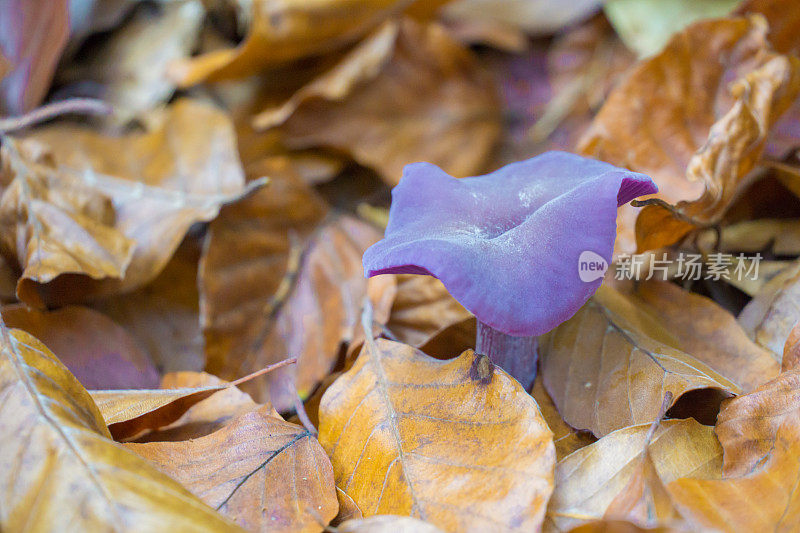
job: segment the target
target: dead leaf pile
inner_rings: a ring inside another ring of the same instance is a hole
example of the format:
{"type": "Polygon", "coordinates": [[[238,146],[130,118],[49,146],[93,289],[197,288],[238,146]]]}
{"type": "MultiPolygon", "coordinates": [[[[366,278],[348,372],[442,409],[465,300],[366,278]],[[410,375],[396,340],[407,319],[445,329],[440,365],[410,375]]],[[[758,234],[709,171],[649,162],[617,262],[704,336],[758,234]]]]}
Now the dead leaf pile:
{"type": "Polygon", "coordinates": [[[323,533],[800,531],[800,6],[781,0],[188,0],[178,2],[13,0],[0,2],[0,531],[238,531],[323,533]],[[426,160],[458,178],[482,174],[556,148],[650,175],[660,192],[619,209],[614,257],[602,285],[576,314],[536,340],[539,373],[529,390],[476,349],[477,319],[434,277],[404,273],[365,278],[362,255],[385,232],[394,187],[407,164],[426,160]]]}

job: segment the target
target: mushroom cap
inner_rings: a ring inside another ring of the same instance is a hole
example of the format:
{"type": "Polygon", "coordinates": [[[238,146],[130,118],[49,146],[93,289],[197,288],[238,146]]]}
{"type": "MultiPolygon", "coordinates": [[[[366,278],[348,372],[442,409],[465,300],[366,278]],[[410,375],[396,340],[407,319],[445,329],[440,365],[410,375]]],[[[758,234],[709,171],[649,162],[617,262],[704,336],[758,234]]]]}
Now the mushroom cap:
{"type": "Polygon", "coordinates": [[[363,262],[366,276],[393,273],[425,274],[439,278],[454,298],[475,315],[478,320],[494,329],[513,336],[541,335],[571,317],[586,302],[602,283],[602,276],[582,282],[578,267],[582,252],[593,252],[610,264],[616,233],[617,208],[637,197],[657,192],[657,187],[649,177],[602,162],[563,152],[548,152],[528,160],[512,163],[488,175],[457,179],[430,163],[416,163],[405,166],[401,180],[392,192],[392,202],[385,237],[365,251],[363,262]]]}

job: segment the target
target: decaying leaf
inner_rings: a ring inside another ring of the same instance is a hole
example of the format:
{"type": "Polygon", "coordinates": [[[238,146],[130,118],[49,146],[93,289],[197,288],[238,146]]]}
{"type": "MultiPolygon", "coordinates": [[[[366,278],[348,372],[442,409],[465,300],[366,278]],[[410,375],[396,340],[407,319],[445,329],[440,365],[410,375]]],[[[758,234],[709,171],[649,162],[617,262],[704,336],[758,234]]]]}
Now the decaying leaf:
{"type": "Polygon", "coordinates": [[[240,1],[244,9],[251,8],[249,35],[238,48],[214,51],[192,59],[174,64],[172,68],[172,76],[184,86],[193,85],[202,81],[216,81],[246,77],[289,61],[337,49],[361,37],[384,20],[398,13],[414,0],[323,0],[311,2],[303,0],[293,0],[277,3],[266,0],[257,0],[250,2],[240,1]]]}
{"type": "Polygon", "coordinates": [[[18,330],[9,331],[0,324],[2,351],[0,355],[0,441],[0,486],[3,504],[0,514],[0,528],[11,531],[34,530],[115,530],[138,531],[168,530],[238,531],[236,527],[228,522],[174,481],[158,471],[148,463],[112,440],[101,415],[88,393],[48,349],[33,337],[18,330]]]}
{"type": "Polygon", "coordinates": [[[149,388],[157,386],[160,376],[149,357],[143,352],[126,330],[112,320],[100,313],[84,307],[70,306],[51,311],[39,311],[18,304],[1,307],[2,318],[9,327],[23,330],[37,338],[51,350],[58,354],[59,359],[86,389],[126,389],[149,388]]]}
{"type": "Polygon", "coordinates": [[[184,388],[96,391],[91,392],[92,398],[100,411],[111,434],[117,440],[124,440],[135,436],[148,429],[156,429],[168,425],[177,420],[194,405],[229,386],[225,382],[217,384],[191,388],[184,388]]]}
{"type": "Polygon", "coordinates": [[[530,392],[537,403],[544,419],[553,434],[557,460],[561,460],[575,451],[596,441],[591,433],[574,429],[565,422],[559,413],[552,399],[544,388],[541,376],[537,376],[533,388],[530,392]]]}
{"type": "Polygon", "coordinates": [[[14,252],[27,271],[17,287],[18,297],[27,303],[52,305],[130,291],[154,279],[165,266],[192,224],[215,218],[221,205],[243,195],[244,177],[238,157],[233,127],[225,113],[211,106],[184,99],[152,117],[153,125],[148,132],[111,137],[86,128],[69,125],[55,125],[37,130],[21,142],[27,149],[41,151],[40,161],[26,159],[16,174],[17,187],[9,187],[3,196],[6,224],[33,240],[37,231],[36,224],[44,219],[48,224],[43,228],[58,246],[50,264],[40,273],[39,247],[28,246],[14,252]],[[31,174],[58,185],[40,202],[34,202],[42,195],[9,194],[18,189],[23,192],[30,189],[31,174]],[[88,239],[84,230],[83,215],[89,215],[96,234],[114,238],[108,244],[97,247],[98,239],[88,239]],[[61,227],[63,204],[70,208],[74,224],[61,227]],[[115,265],[115,269],[91,270],[107,264],[115,265]],[[95,246],[93,254],[87,256],[87,245],[95,246]],[[118,256],[125,261],[110,262],[110,258],[118,256]],[[84,274],[88,276],[65,276],[71,273],[84,274]]]}
{"type": "Polygon", "coordinates": [[[781,0],[744,0],[737,9],[738,13],[748,14],[757,13],[765,17],[769,26],[769,40],[779,53],[793,53],[797,55],[800,50],[800,42],[798,31],[800,27],[800,12],[793,9],[786,9],[787,5],[781,0]]]}
{"type": "Polygon", "coordinates": [[[322,448],[309,432],[272,414],[269,408],[262,408],[242,415],[212,434],[187,441],[167,442],[131,443],[126,446],[150,461],[190,490],[202,500],[249,531],[275,531],[320,532],[337,513],[338,505],[330,462],[322,448]]]}
{"type": "Polygon", "coordinates": [[[781,370],[784,372],[794,369],[800,369],[800,322],[794,326],[789,335],[784,346],[782,362],[781,363],[781,370]]]}
{"type": "Polygon", "coordinates": [[[650,313],[666,330],[673,332],[678,342],[677,347],[711,367],[746,391],[750,391],[776,376],[780,370],[780,365],[774,354],[751,341],[733,316],[711,299],[683,290],[671,283],[652,280],[639,283],[633,296],[639,309],[650,313]]]}
{"type": "Polygon", "coordinates": [[[292,408],[295,397],[294,387],[304,398],[309,395],[335,364],[341,344],[352,339],[367,286],[362,272],[361,255],[380,236],[372,228],[345,215],[318,227],[326,211],[324,203],[301,182],[275,180],[270,186],[242,202],[226,207],[219,218],[211,224],[200,273],[201,295],[201,317],[206,344],[207,370],[225,379],[233,379],[290,356],[298,359],[297,367],[273,373],[268,377],[268,387],[246,388],[257,400],[269,397],[278,410],[292,408]]]}
{"type": "Polygon", "coordinates": [[[777,435],[783,425],[791,425],[800,428],[800,371],[791,369],[749,394],[738,397],[725,402],[718,417],[716,432],[725,450],[725,460],[724,469],[726,477],[745,475],[752,472],[770,457],[776,444],[777,435]]]}
{"type": "Polygon", "coordinates": [[[722,531],[767,531],[790,532],[800,528],[800,497],[797,489],[800,482],[800,426],[796,422],[783,425],[778,429],[771,454],[764,463],[746,475],[718,480],[680,479],[669,484],[668,489],[681,513],[693,522],[696,530],[701,528],[722,531]]]}
{"type": "MultiPolygon", "coordinates": [[[[678,210],[698,223],[715,221],[747,183],[747,179],[763,150],[769,128],[788,107],[800,91],[800,59],[771,52],[767,37],[767,25],[759,18],[731,18],[697,22],[672,38],[661,53],[639,64],[611,94],[580,143],[582,153],[650,175],[659,187],[659,197],[670,203],[682,202],[678,210]]],[[[637,241],[640,249],[650,249],[674,243],[692,228],[684,219],[674,219],[662,206],[648,206],[651,218],[637,221],[637,241]]],[[[630,236],[632,216],[623,209],[620,216],[621,232],[630,236]]]]}
{"type": "MultiPolygon", "coordinates": [[[[556,468],[556,487],[548,507],[544,531],[568,531],[572,528],[603,517],[635,476],[644,476],[644,470],[652,466],[658,479],[665,484],[681,478],[721,478],[722,449],[711,427],[704,426],[691,419],[664,421],[656,430],[648,447],[646,441],[651,424],[640,424],[614,431],[596,442],[573,453],[560,461],[556,468]],[[651,461],[650,466],[642,458],[646,447],[651,461]]],[[[639,523],[643,528],[658,525],[653,523],[639,523]]],[[[666,527],[670,523],[660,523],[666,527]]]]}
{"type": "Polygon", "coordinates": [[[56,66],[67,43],[70,27],[68,0],[9,0],[0,5],[0,19],[4,21],[0,35],[0,53],[5,59],[9,70],[4,76],[0,76],[0,114],[20,114],[31,110],[43,100],[49,88],[56,66]]]}
{"type": "Polygon", "coordinates": [[[75,82],[75,86],[61,91],[71,95],[96,97],[112,104],[118,119],[125,120],[147,111],[169,99],[175,90],[175,84],[166,77],[167,66],[174,60],[186,58],[195,45],[205,13],[201,3],[196,0],[174,3],[161,3],[157,6],[139,3],[132,17],[120,28],[106,35],[90,54],[82,54],[73,62],[60,69],[58,80],[62,83],[75,82]]]}
{"type": "Polygon", "coordinates": [[[351,496],[366,517],[378,514],[399,514],[415,517],[447,530],[482,531],[495,529],[527,531],[539,527],[552,486],[550,477],[555,459],[552,437],[533,399],[510,377],[484,357],[469,351],[454,359],[444,361],[431,358],[409,346],[381,339],[366,344],[355,364],[326,391],[320,407],[320,441],[332,459],[336,483],[351,496]],[[514,441],[513,448],[501,444],[514,441]]]}
{"type": "MultiPolygon", "coordinates": [[[[176,420],[172,423],[138,437],[135,442],[168,441],[184,441],[207,435],[220,429],[237,417],[260,408],[249,395],[236,386],[227,386],[228,383],[210,374],[203,372],[182,371],[166,374],[162,380],[161,389],[178,389],[215,387],[219,386],[224,387],[205,399],[193,404],[176,420]]],[[[272,412],[277,417],[277,412],[272,412]]]]}
{"type": "Polygon", "coordinates": [[[595,295],[575,316],[546,335],[540,343],[544,384],[566,422],[574,428],[591,430],[597,437],[630,425],[652,421],[658,412],[666,391],[672,393],[673,402],[689,391],[705,389],[717,390],[713,402],[717,405],[722,398],[740,390],[738,386],[715,371],[696,355],[681,351],[679,342],[655,318],[636,306],[634,302],[609,287],[601,286],[595,295]]]}
{"type": "Polygon", "coordinates": [[[331,71],[302,89],[282,107],[265,110],[252,120],[256,128],[266,128],[279,124],[283,142],[292,148],[325,147],[341,150],[351,155],[359,164],[376,169],[387,183],[394,185],[400,180],[403,165],[416,161],[426,161],[439,165],[451,174],[461,177],[472,175],[482,169],[498,136],[500,123],[499,108],[492,81],[480,68],[471,52],[450,37],[442,27],[435,24],[423,25],[404,18],[398,30],[392,24],[384,26],[348,54],[331,71]]]}

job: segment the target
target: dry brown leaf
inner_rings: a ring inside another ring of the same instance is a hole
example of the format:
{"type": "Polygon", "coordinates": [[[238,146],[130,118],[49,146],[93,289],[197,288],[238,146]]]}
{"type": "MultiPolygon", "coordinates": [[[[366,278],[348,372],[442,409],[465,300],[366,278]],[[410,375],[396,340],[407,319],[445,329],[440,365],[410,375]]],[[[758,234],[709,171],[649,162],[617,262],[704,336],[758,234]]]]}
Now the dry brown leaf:
{"type": "Polygon", "coordinates": [[[18,330],[9,331],[0,325],[2,352],[0,356],[0,448],[0,491],[3,503],[0,526],[4,531],[43,530],[106,531],[118,530],[133,531],[239,531],[236,527],[193,496],[176,482],[159,472],[148,463],[112,440],[101,415],[88,393],[48,349],[33,337],[18,330]]]}
{"type": "MultiPolygon", "coordinates": [[[[235,418],[261,407],[250,396],[238,387],[227,386],[209,397],[194,404],[176,421],[159,429],[151,431],[136,439],[136,442],[167,441],[184,441],[207,435],[222,428],[235,418]]],[[[201,388],[228,385],[228,383],[213,375],[202,372],[181,371],[167,374],[162,378],[161,389],[201,388]]],[[[274,416],[278,416],[277,412],[273,411],[274,416]]]]}
{"type": "Polygon", "coordinates": [[[197,284],[197,273],[202,241],[195,238],[187,237],[155,280],[131,293],[111,297],[92,303],[94,307],[110,317],[126,329],[146,351],[161,372],[172,372],[182,370],[201,371],[205,365],[203,339],[199,321],[199,294],[197,284]]]}
{"type": "MultiPolygon", "coordinates": [[[[62,259],[47,271],[48,276],[24,276],[18,287],[18,296],[27,303],[49,305],[131,291],[153,280],[164,268],[192,223],[214,219],[221,205],[242,195],[244,191],[244,176],[239,162],[233,126],[225,113],[208,105],[183,99],[150,117],[153,123],[148,132],[111,137],[86,128],[67,125],[55,125],[36,130],[22,144],[44,150],[45,155],[52,156],[52,165],[27,161],[28,167],[56,182],[64,182],[65,195],[78,186],[113,202],[113,210],[100,216],[94,202],[93,218],[106,221],[107,227],[135,243],[130,264],[122,272],[126,275],[88,274],[93,278],[123,278],[94,281],[82,276],[57,276],[73,272],[82,273],[71,262],[62,259]]],[[[59,225],[53,225],[54,243],[69,251],[76,250],[76,261],[82,257],[86,240],[79,235],[58,234],[59,225]]],[[[18,215],[9,221],[16,224],[20,232],[27,232],[32,223],[18,215]]],[[[37,258],[20,252],[15,256],[27,259],[26,268],[38,267],[37,258]]],[[[81,269],[96,268],[93,255],[80,263],[81,269]]],[[[61,198],[57,197],[42,205],[41,209],[54,210],[61,198]]],[[[98,252],[97,264],[101,264],[106,246],[98,252]]],[[[28,184],[22,172],[17,179],[28,184]]]]}
{"type": "Polygon", "coordinates": [[[589,522],[571,529],[569,533],[672,533],[677,531],[668,527],[642,528],[630,522],[622,520],[603,519],[603,520],[589,522]]]}
{"type": "Polygon", "coordinates": [[[400,180],[403,166],[413,161],[426,161],[439,165],[451,174],[462,177],[481,171],[499,134],[500,114],[493,82],[480,67],[472,53],[450,37],[442,27],[435,24],[422,25],[405,18],[400,24],[399,33],[390,23],[349,53],[333,70],[303,89],[282,108],[265,110],[252,120],[257,128],[274,126],[280,120],[282,141],[292,148],[327,147],[346,152],[362,165],[376,169],[384,180],[392,186],[400,180]]]}
{"type": "Polygon", "coordinates": [[[455,300],[439,280],[431,276],[407,275],[397,275],[397,293],[393,302],[387,328],[399,341],[420,348],[448,327],[472,317],[471,313],[455,300]]]}
{"type": "Polygon", "coordinates": [[[530,392],[539,407],[543,417],[553,434],[557,460],[560,461],[573,452],[596,441],[591,433],[574,429],[565,422],[559,413],[552,399],[544,387],[542,377],[538,375],[530,392]]]}
{"type": "Polygon", "coordinates": [[[92,48],[91,53],[79,54],[75,62],[62,66],[56,80],[62,84],[76,82],[76,87],[67,87],[60,90],[61,95],[92,96],[112,104],[117,119],[124,121],[149,110],[169,99],[175,90],[175,84],[166,77],[167,67],[172,61],[188,57],[195,45],[205,13],[203,6],[198,0],[191,0],[177,3],[161,3],[157,6],[139,3],[130,19],[121,27],[107,34],[92,48]]]}
{"type": "Polygon", "coordinates": [[[787,339],[793,327],[800,319],[800,308],[797,303],[800,292],[800,261],[795,261],[766,284],[745,307],[737,319],[744,329],[757,343],[773,352],[776,357],[780,357],[787,339]]]}
{"type": "Polygon", "coordinates": [[[151,388],[157,386],[160,376],[149,357],[142,351],[127,331],[112,320],[98,312],[84,307],[70,306],[51,311],[40,311],[28,308],[21,304],[2,307],[2,318],[9,327],[23,330],[37,338],[50,349],[57,353],[60,360],[86,389],[122,389],[151,388]]]}
{"type": "MultiPolygon", "coordinates": [[[[699,222],[715,221],[747,183],[747,177],[761,154],[771,125],[786,110],[800,90],[800,60],[771,52],[766,36],[767,28],[762,18],[731,18],[697,22],[672,38],[661,53],[640,63],[611,94],[580,143],[581,153],[651,175],[659,187],[658,197],[672,203],[684,201],[678,209],[699,222]]],[[[640,220],[636,235],[640,250],[674,243],[693,226],[677,220],[667,228],[651,233],[645,231],[659,228],[669,214],[658,206],[648,206],[650,220],[640,220]]],[[[624,207],[618,220],[621,234],[630,241],[633,216],[624,207]]]]}
{"type": "Polygon", "coordinates": [[[800,219],[779,219],[766,219],[748,220],[723,227],[718,236],[712,228],[697,234],[697,248],[704,250],[717,250],[724,253],[731,253],[735,252],[753,254],[767,250],[777,256],[800,256],[800,219]]]}
{"type": "Polygon", "coordinates": [[[307,532],[321,532],[339,510],[331,465],[323,449],[308,431],[274,416],[267,406],[240,416],[221,429],[209,435],[186,441],[170,442],[131,443],[126,446],[150,461],[190,490],[202,500],[249,531],[280,532],[288,531],[307,532]]]}
{"type": "Polygon", "coordinates": [[[251,9],[249,34],[238,48],[217,50],[189,60],[177,62],[173,65],[171,75],[184,87],[204,81],[219,81],[246,77],[293,60],[332,51],[358,39],[384,20],[399,13],[415,0],[322,0],[311,2],[304,0],[293,0],[277,3],[264,0],[240,3],[251,9]]]}
{"type": "Polygon", "coordinates": [[[701,529],[730,532],[747,531],[764,531],[789,532],[800,530],[800,500],[797,488],[800,483],[800,425],[795,422],[782,425],[777,431],[772,452],[763,464],[745,476],[716,480],[680,479],[669,484],[668,488],[682,515],[692,521],[695,531],[701,529]]]}
{"type": "Polygon", "coordinates": [[[338,533],[442,533],[442,530],[430,524],[412,517],[395,515],[377,515],[366,518],[352,519],[344,522],[337,527],[338,533]]]}
{"type": "Polygon", "coordinates": [[[318,228],[326,210],[324,203],[299,180],[275,180],[270,186],[247,199],[223,209],[221,216],[211,224],[200,273],[201,297],[201,318],[206,343],[207,371],[226,379],[233,379],[288,357],[298,357],[297,367],[274,372],[268,377],[268,387],[245,387],[257,401],[269,397],[278,410],[292,408],[295,397],[294,387],[304,398],[309,395],[335,365],[341,344],[352,339],[367,285],[362,273],[361,256],[365,249],[380,237],[371,227],[344,215],[318,228]]]}
{"type": "Polygon", "coordinates": [[[726,401],[720,411],[716,428],[716,432],[725,451],[724,469],[726,477],[742,476],[752,472],[768,458],[772,452],[781,426],[789,424],[800,428],[800,370],[791,370],[782,374],[751,393],[726,401]]]}
{"type": "Polygon", "coordinates": [[[683,352],[677,339],[658,323],[657,318],[638,308],[635,302],[607,286],[601,286],[593,298],[570,319],[545,336],[539,343],[544,384],[566,422],[577,429],[586,429],[599,436],[630,425],[652,421],[658,413],[665,393],[672,392],[673,404],[684,394],[694,390],[710,389],[715,392],[710,403],[713,411],[723,397],[740,391],[738,386],[716,372],[693,354],[683,352]]]}
{"type": "Polygon", "coordinates": [[[551,434],[533,399],[511,378],[487,359],[470,351],[448,361],[433,359],[407,345],[380,339],[366,344],[355,364],[326,391],[320,407],[320,440],[331,458],[337,484],[351,496],[366,517],[378,514],[400,514],[419,518],[445,530],[476,531],[496,530],[527,531],[540,527],[546,502],[552,489],[551,478],[555,455],[551,434]]]}
{"type": "Polygon", "coordinates": [[[117,440],[125,440],[136,436],[145,430],[161,428],[175,422],[194,405],[230,385],[223,382],[218,384],[191,388],[157,389],[91,391],[92,398],[101,412],[111,434],[117,440]]]}
{"type": "MultiPolygon", "coordinates": [[[[555,490],[548,506],[545,531],[567,531],[582,524],[602,519],[619,495],[629,488],[629,484],[635,476],[641,476],[648,465],[642,458],[651,424],[647,423],[629,427],[610,433],[593,444],[580,449],[559,462],[556,468],[555,490]]],[[[658,481],[667,484],[679,478],[691,477],[706,478],[721,477],[722,457],[723,451],[711,427],[704,426],[691,419],[665,421],[657,428],[647,449],[658,481]]],[[[657,524],[638,522],[639,526],[645,527],[657,524]]]]}
{"type": "Polygon", "coordinates": [[[15,115],[30,111],[42,102],[48,92],[56,67],[68,40],[70,29],[69,0],[24,0],[4,2],[0,7],[0,19],[4,20],[2,41],[0,39],[0,55],[4,56],[9,68],[7,73],[0,77],[0,115],[6,114],[15,115]]]}
{"type": "Polygon", "coordinates": [[[751,341],[733,316],[711,299],[686,291],[671,283],[652,280],[637,284],[635,299],[644,304],[644,309],[657,319],[663,328],[674,333],[678,341],[676,347],[698,359],[735,383],[745,391],[750,391],[779,374],[781,364],[772,353],[751,341]]]}
{"type": "Polygon", "coordinates": [[[800,12],[796,9],[787,9],[788,5],[784,0],[746,0],[737,8],[737,12],[745,14],[758,13],[765,17],[769,26],[769,39],[774,48],[781,53],[792,53],[799,56],[800,50],[800,31],[800,12]]]}

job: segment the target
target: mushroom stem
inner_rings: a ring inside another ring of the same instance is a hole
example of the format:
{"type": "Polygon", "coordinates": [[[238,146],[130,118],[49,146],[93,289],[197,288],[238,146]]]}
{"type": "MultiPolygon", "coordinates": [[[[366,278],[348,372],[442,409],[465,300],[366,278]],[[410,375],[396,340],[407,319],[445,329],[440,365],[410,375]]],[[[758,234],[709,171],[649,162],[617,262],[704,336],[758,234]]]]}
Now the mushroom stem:
{"type": "Polygon", "coordinates": [[[494,364],[500,367],[520,382],[525,389],[530,391],[537,373],[537,364],[538,356],[536,336],[522,337],[511,336],[494,329],[478,320],[475,352],[488,356],[494,364]]]}

